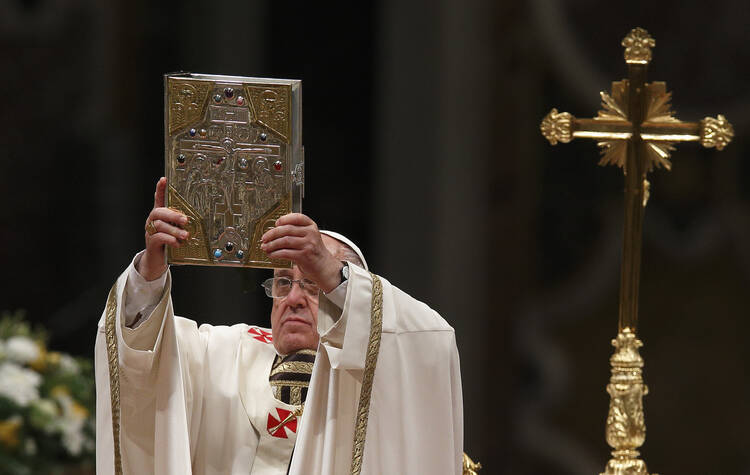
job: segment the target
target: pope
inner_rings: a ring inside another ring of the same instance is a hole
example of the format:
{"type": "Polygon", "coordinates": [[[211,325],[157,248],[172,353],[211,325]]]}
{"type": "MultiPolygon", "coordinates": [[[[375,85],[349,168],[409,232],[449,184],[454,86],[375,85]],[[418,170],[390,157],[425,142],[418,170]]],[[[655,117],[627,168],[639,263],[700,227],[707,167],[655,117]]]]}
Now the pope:
{"type": "Polygon", "coordinates": [[[460,474],[462,465],[463,423],[460,371],[454,331],[436,312],[392,285],[385,279],[369,272],[365,258],[357,246],[341,234],[320,230],[310,217],[297,213],[282,216],[262,237],[262,249],[272,258],[292,260],[292,269],[278,269],[262,284],[273,303],[270,317],[271,329],[248,325],[212,326],[174,315],[170,292],[172,283],[165,257],[165,246],[179,247],[188,237],[186,216],[164,206],[165,178],[157,182],[153,208],[146,221],[145,247],[116,281],[98,326],[95,353],[97,389],[97,474],[116,473],[118,463],[126,474],[326,474],[359,473],[460,474]],[[116,352],[107,343],[107,336],[117,345],[116,352]]]}

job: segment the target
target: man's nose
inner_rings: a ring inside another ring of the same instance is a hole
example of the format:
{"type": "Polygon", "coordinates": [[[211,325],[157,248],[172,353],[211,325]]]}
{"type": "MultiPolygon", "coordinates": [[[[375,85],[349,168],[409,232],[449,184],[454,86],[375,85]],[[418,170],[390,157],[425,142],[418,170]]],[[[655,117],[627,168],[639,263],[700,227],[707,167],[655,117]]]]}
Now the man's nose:
{"type": "Polygon", "coordinates": [[[293,282],[289,293],[286,298],[289,305],[293,306],[297,306],[306,303],[306,298],[305,292],[301,287],[299,282],[293,282]]]}

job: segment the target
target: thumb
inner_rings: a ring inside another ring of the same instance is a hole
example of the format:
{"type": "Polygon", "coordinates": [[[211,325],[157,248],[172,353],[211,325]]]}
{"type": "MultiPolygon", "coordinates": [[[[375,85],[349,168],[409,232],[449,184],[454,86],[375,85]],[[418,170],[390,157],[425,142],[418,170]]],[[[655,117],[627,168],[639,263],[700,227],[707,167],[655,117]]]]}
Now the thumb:
{"type": "Polygon", "coordinates": [[[157,183],[156,190],[154,196],[154,208],[164,207],[165,203],[166,177],[161,177],[157,183]]]}

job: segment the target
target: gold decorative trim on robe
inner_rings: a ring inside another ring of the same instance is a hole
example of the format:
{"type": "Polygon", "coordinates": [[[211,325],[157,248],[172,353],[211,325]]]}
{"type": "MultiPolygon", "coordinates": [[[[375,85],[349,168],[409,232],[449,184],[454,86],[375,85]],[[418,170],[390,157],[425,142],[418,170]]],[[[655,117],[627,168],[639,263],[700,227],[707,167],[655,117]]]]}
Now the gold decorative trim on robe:
{"type": "Polygon", "coordinates": [[[354,438],[351,471],[351,475],[359,475],[361,471],[371,397],[374,375],[379,352],[382,333],[382,283],[376,275],[370,273],[372,280],[371,324],[362,385],[357,415],[354,438]]]}
{"type": "Polygon", "coordinates": [[[106,309],[105,329],[107,348],[111,403],[113,439],[114,465],[114,471],[115,475],[123,475],[120,442],[120,394],[119,361],[116,327],[117,303],[117,283],[111,289],[107,300],[106,309]]]}
{"type": "Polygon", "coordinates": [[[287,404],[299,406],[305,403],[316,355],[316,350],[304,349],[288,355],[276,357],[269,378],[269,382],[273,390],[275,398],[287,404]]]}

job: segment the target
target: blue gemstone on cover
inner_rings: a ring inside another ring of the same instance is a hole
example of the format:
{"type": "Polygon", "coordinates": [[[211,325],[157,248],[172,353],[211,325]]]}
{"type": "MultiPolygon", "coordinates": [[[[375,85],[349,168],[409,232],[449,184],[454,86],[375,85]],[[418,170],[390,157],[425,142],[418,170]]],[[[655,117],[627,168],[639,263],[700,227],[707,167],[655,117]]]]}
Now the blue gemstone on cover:
{"type": "Polygon", "coordinates": [[[223,253],[221,249],[215,249],[214,253],[214,257],[218,259],[221,258],[223,253]]]}

